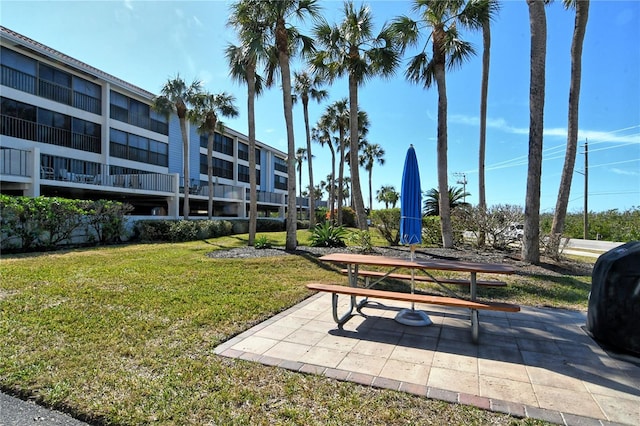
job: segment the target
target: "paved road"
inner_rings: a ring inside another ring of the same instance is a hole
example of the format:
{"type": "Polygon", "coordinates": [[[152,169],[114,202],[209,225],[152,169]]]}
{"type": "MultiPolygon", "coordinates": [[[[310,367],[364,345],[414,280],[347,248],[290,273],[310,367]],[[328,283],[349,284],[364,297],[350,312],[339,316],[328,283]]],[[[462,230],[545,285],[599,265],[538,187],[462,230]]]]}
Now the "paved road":
{"type": "Polygon", "coordinates": [[[59,426],[86,426],[87,424],[73,418],[66,414],[44,408],[31,401],[24,401],[0,392],[0,426],[24,426],[28,425],[59,426]]]}

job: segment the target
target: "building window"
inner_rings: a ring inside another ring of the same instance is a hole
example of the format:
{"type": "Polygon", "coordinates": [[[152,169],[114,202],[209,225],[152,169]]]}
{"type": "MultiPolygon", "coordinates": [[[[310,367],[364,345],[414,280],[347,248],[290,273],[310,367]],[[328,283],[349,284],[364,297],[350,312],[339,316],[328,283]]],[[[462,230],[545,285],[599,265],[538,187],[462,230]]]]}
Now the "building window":
{"type": "Polygon", "coordinates": [[[287,190],[287,184],[288,180],[287,177],[280,176],[275,174],[274,179],[274,187],[277,189],[283,190],[287,190]]]}
{"type": "Polygon", "coordinates": [[[233,179],[234,177],[233,163],[219,158],[213,158],[213,164],[214,168],[213,172],[214,176],[229,179],[233,179]]]}
{"type": "Polygon", "coordinates": [[[274,162],[274,166],[275,170],[285,173],[287,173],[288,169],[286,160],[279,157],[275,157],[274,162]]]}
{"type": "MultiPolygon", "coordinates": [[[[238,181],[242,182],[249,183],[250,179],[250,171],[249,167],[242,165],[238,165],[238,181]]],[[[260,185],[260,173],[259,169],[256,169],[256,185],[260,185]]]]}
{"type": "Polygon", "coordinates": [[[91,152],[101,152],[101,145],[100,141],[101,133],[101,126],[95,123],[76,118],[72,118],[72,148],[78,149],[91,152]]]}
{"type": "Polygon", "coordinates": [[[37,61],[20,54],[14,51],[2,47],[0,51],[0,61],[2,65],[2,85],[32,94],[36,94],[36,85],[37,61]]]}
{"type": "Polygon", "coordinates": [[[0,132],[4,135],[21,139],[37,141],[37,107],[28,104],[5,98],[1,98],[0,114],[1,118],[0,132]]]}
{"type": "Polygon", "coordinates": [[[214,150],[221,153],[231,156],[234,156],[233,150],[234,146],[233,139],[227,136],[222,135],[215,131],[214,138],[214,150]]]}
{"type": "Polygon", "coordinates": [[[73,75],[73,106],[80,109],[100,115],[101,113],[101,87],[98,85],[73,75]]]}
{"type": "Polygon", "coordinates": [[[110,112],[111,118],[120,121],[158,133],[168,135],[168,118],[162,114],[157,113],[151,109],[150,105],[128,97],[115,91],[110,91],[110,112]]]}
{"type": "Polygon", "coordinates": [[[38,94],[43,97],[58,102],[69,105],[71,105],[71,75],[67,73],[44,64],[40,62],[39,67],[39,90],[38,94]]]}
{"type": "Polygon", "coordinates": [[[242,160],[248,161],[249,159],[249,149],[247,144],[240,142],[238,144],[238,158],[242,160]]]}
{"type": "Polygon", "coordinates": [[[168,166],[168,145],[162,142],[110,128],[110,150],[111,156],[154,165],[164,166],[168,166]]]}

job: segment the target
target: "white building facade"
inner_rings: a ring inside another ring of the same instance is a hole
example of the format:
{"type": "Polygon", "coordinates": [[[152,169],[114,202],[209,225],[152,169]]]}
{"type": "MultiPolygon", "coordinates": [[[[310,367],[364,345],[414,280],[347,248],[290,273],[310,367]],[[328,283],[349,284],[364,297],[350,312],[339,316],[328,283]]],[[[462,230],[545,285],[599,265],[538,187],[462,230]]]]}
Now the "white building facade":
{"type": "MultiPolygon", "coordinates": [[[[189,186],[190,217],[207,216],[208,190],[207,163],[207,135],[198,134],[194,125],[189,125],[190,183],[183,180],[183,144],[177,116],[167,118],[151,109],[153,94],[108,74],[4,27],[0,27],[1,65],[0,100],[0,193],[12,195],[37,196],[41,195],[80,199],[105,199],[126,202],[134,207],[133,215],[175,218],[183,216],[182,208],[185,184],[189,186]]],[[[214,137],[214,217],[248,217],[249,186],[248,137],[227,127],[223,135],[216,133],[214,137]]],[[[287,172],[286,154],[256,140],[256,169],[259,216],[284,218],[286,212],[287,172]]],[[[297,204],[308,214],[308,200],[298,198],[297,204]]]]}

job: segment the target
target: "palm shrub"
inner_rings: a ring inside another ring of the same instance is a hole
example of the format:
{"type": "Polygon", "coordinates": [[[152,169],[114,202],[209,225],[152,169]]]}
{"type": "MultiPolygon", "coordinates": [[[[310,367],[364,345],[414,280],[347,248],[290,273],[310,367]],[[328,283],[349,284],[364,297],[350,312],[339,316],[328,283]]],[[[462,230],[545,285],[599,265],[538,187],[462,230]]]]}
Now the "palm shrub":
{"type": "Polygon", "coordinates": [[[330,221],[326,221],[323,223],[315,226],[310,237],[311,246],[318,247],[345,247],[346,245],[344,240],[346,233],[344,226],[334,226],[330,221]]]}

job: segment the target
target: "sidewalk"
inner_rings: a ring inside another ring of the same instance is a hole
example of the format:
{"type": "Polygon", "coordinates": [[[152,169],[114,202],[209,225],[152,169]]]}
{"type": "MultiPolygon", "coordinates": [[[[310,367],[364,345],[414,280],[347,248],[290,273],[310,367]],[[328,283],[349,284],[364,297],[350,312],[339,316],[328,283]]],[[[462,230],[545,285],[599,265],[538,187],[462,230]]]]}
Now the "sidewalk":
{"type": "Polygon", "coordinates": [[[428,312],[434,324],[428,327],[410,327],[399,324],[392,319],[404,303],[372,303],[362,311],[369,317],[356,316],[346,323],[343,330],[337,329],[331,314],[331,294],[318,294],[216,347],[215,354],[259,362],[305,373],[319,374],[364,385],[403,391],[418,395],[566,425],[640,424],[640,358],[613,358],[583,331],[587,313],[555,309],[523,308],[520,313],[481,312],[480,345],[472,344],[467,310],[415,305],[428,312]]]}

